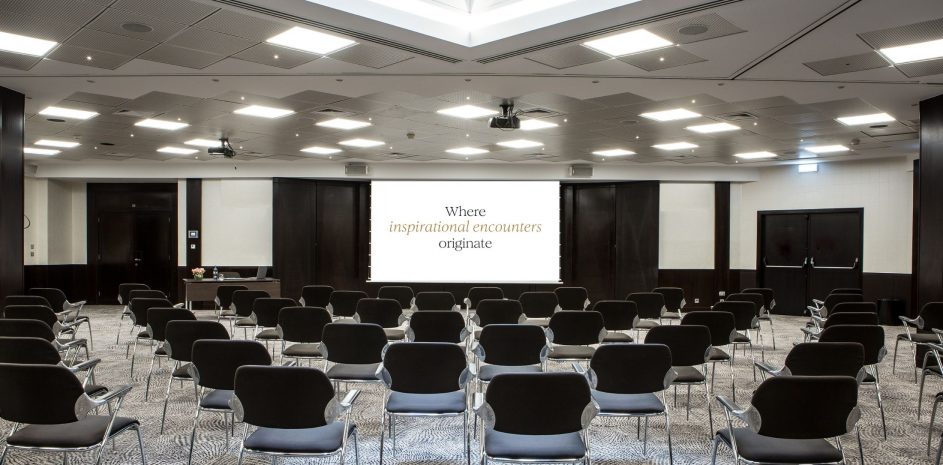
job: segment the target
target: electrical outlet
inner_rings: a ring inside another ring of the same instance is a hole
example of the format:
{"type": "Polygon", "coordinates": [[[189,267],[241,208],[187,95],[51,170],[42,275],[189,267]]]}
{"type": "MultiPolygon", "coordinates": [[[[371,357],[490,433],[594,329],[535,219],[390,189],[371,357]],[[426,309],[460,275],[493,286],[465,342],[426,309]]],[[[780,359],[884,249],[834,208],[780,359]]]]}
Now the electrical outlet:
{"type": "Polygon", "coordinates": [[[694,301],[695,304],[698,304],[700,302],[699,299],[700,298],[695,298],[694,301]]]}
{"type": "Polygon", "coordinates": [[[718,293],[720,297],[725,297],[726,293],[725,291],[719,291],[719,293],[718,293]]]}
{"type": "Polygon", "coordinates": [[[30,257],[34,257],[35,256],[35,252],[31,251],[30,252],[30,257]]]}

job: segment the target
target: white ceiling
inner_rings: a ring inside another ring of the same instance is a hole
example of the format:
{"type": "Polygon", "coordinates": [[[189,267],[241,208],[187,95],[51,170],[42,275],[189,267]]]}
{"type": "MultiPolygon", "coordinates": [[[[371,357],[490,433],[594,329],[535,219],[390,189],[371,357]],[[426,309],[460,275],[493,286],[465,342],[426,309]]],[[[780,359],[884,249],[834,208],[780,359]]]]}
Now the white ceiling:
{"type": "MultiPolygon", "coordinates": [[[[879,0],[645,0],[474,47],[470,47],[302,0],[163,0],[159,9],[149,0],[74,0],[63,13],[60,0],[0,0],[0,29],[65,43],[47,58],[30,63],[0,53],[0,85],[28,94],[27,144],[39,138],[75,139],[83,145],[54,157],[30,157],[37,164],[155,160],[171,163],[193,163],[193,157],[167,157],[155,149],[196,137],[229,136],[245,152],[244,162],[431,161],[466,161],[443,150],[466,145],[491,150],[468,161],[523,161],[723,165],[736,163],[733,152],[771,150],[781,157],[773,163],[799,159],[807,145],[839,143],[854,148],[849,154],[819,159],[848,159],[914,155],[917,151],[917,101],[940,94],[943,76],[873,64],[873,49],[858,34],[943,18],[943,1],[909,0],[905,9],[899,3],[879,0]],[[513,99],[521,109],[544,109],[559,128],[516,134],[487,129],[484,120],[458,120],[435,114],[435,110],[463,102],[495,107],[504,99],[513,99]],[[641,27],[671,38],[679,47],[620,59],[600,59],[579,44],[590,38],[641,27]],[[264,38],[295,26],[317,29],[356,40],[359,45],[325,58],[265,45],[264,38]],[[388,144],[375,149],[348,149],[331,160],[298,152],[309,145],[332,145],[352,137],[376,138],[388,144]],[[737,133],[697,135],[683,129],[692,124],[723,120],[727,114],[746,111],[754,115],[737,133]],[[52,123],[34,113],[52,104],[94,109],[103,115],[85,122],[52,123]],[[298,113],[274,123],[232,115],[232,110],[248,103],[287,106],[298,113]],[[143,130],[132,125],[138,119],[114,114],[130,110],[163,118],[181,118],[192,125],[178,132],[143,130]],[[885,128],[846,128],[833,121],[839,115],[886,111],[899,120],[885,128]],[[339,110],[352,119],[372,119],[373,127],[349,132],[328,131],[313,124],[327,118],[324,109],[339,110]],[[639,113],[682,106],[703,114],[703,119],[673,123],[653,123],[638,117],[639,113]],[[805,63],[853,57],[865,66],[860,71],[823,75],[805,63]],[[523,137],[545,143],[543,151],[499,149],[496,142],[523,137]],[[657,151],[651,145],[683,139],[699,144],[699,149],[684,153],[657,151]],[[635,156],[604,160],[590,152],[619,146],[639,153],[635,156]],[[154,31],[141,38],[120,28],[132,20],[154,26],[154,31]],[[706,34],[685,37],[678,29],[699,23],[709,26],[706,34]]],[[[771,162],[740,162],[751,167],[771,162]]],[[[922,72],[938,71],[931,62],[922,72]]],[[[919,30],[936,31],[934,23],[919,30]]],[[[446,1],[459,8],[465,1],[446,1]]]]}

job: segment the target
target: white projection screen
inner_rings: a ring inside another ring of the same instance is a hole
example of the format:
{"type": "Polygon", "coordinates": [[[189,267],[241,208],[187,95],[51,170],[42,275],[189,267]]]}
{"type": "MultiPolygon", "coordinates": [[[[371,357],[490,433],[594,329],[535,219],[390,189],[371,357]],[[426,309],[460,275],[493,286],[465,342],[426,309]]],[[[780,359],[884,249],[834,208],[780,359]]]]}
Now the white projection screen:
{"type": "Polygon", "coordinates": [[[560,283],[560,194],[558,182],[532,181],[373,181],[371,185],[371,208],[370,281],[377,282],[482,283],[560,283]]]}

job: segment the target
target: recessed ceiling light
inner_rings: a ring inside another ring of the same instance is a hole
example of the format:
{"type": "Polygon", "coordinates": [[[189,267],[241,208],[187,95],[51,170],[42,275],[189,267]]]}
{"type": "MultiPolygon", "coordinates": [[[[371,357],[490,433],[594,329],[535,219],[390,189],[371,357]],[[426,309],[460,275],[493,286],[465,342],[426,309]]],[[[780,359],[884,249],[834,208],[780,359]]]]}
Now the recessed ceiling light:
{"type": "Polygon", "coordinates": [[[467,119],[476,118],[498,114],[498,112],[493,110],[471,105],[464,105],[440,110],[436,112],[444,115],[467,119]]]}
{"type": "Polygon", "coordinates": [[[902,46],[880,49],[879,52],[895,64],[900,64],[934,59],[943,57],[943,39],[906,45],[902,46]]]}
{"type": "Polygon", "coordinates": [[[538,119],[528,119],[520,121],[520,129],[525,131],[530,130],[536,130],[549,128],[554,127],[558,127],[558,124],[538,119]]]}
{"type": "Polygon", "coordinates": [[[710,124],[697,125],[686,127],[686,129],[692,131],[704,134],[732,131],[739,130],[740,127],[727,123],[714,123],[710,124]]]}
{"type": "Polygon", "coordinates": [[[43,56],[59,43],[51,41],[10,33],[0,32],[0,50],[21,54],[36,56],[43,56]]]}
{"type": "Polygon", "coordinates": [[[307,52],[312,53],[325,55],[356,44],[356,42],[351,40],[299,27],[294,27],[265,41],[269,43],[307,52]]]}
{"type": "Polygon", "coordinates": [[[260,117],[272,119],[279,118],[295,113],[292,110],[269,107],[258,105],[250,105],[234,111],[235,114],[260,117]]]}
{"type": "Polygon", "coordinates": [[[317,126],[347,130],[351,130],[366,127],[371,125],[372,123],[342,118],[333,119],[316,123],[317,126]]]}
{"type": "Polygon", "coordinates": [[[814,146],[806,147],[803,149],[817,154],[830,153],[849,151],[850,149],[842,145],[826,145],[822,146],[814,146]]]}
{"type": "Polygon", "coordinates": [[[593,155],[606,156],[622,156],[633,155],[636,153],[629,150],[621,149],[609,149],[607,150],[593,151],[593,155]]]}
{"type": "Polygon", "coordinates": [[[845,125],[849,126],[882,123],[895,121],[895,118],[886,113],[877,113],[873,114],[860,115],[852,116],[848,116],[836,118],[837,121],[845,125]]]}
{"type": "Polygon", "coordinates": [[[187,123],[154,119],[145,119],[135,123],[135,126],[142,127],[175,131],[190,125],[187,123]]]}
{"type": "Polygon", "coordinates": [[[699,146],[693,143],[685,142],[672,142],[674,143],[669,143],[653,145],[653,147],[658,149],[671,151],[675,150],[690,149],[696,148],[699,146]]]}
{"type": "Polygon", "coordinates": [[[35,145],[55,147],[62,148],[72,148],[76,147],[80,145],[80,143],[72,141],[65,141],[45,139],[42,139],[35,142],[35,145]]]}
{"type": "Polygon", "coordinates": [[[59,150],[49,149],[26,147],[23,150],[25,154],[38,155],[46,155],[48,156],[60,154],[62,152],[59,150]]]}
{"type": "Polygon", "coordinates": [[[641,116],[650,119],[662,122],[695,118],[702,116],[701,114],[681,108],[676,109],[644,113],[639,115],[641,116]]]}
{"type": "Polygon", "coordinates": [[[803,173],[818,172],[818,163],[805,163],[797,165],[798,173],[803,173]]]}
{"type": "Polygon", "coordinates": [[[86,120],[98,115],[98,112],[79,110],[71,109],[60,107],[50,106],[40,111],[39,114],[49,116],[86,120]]]}
{"type": "Polygon", "coordinates": [[[335,154],[341,152],[341,149],[332,148],[317,146],[314,146],[301,149],[301,152],[303,152],[321,155],[326,155],[335,154]]]}
{"type": "Polygon", "coordinates": [[[205,147],[220,147],[222,144],[220,140],[202,139],[198,138],[196,139],[192,139],[183,143],[187,145],[205,147]]]}
{"type": "Polygon", "coordinates": [[[616,57],[667,47],[673,45],[672,42],[648,31],[643,29],[636,30],[582,43],[585,46],[611,56],[616,57]]]}
{"type": "Polygon", "coordinates": [[[448,153],[460,155],[477,155],[486,153],[490,152],[487,150],[478,148],[470,147],[461,147],[459,148],[449,149],[445,151],[448,153]]]}
{"type": "Polygon", "coordinates": [[[348,146],[364,148],[379,146],[385,144],[385,142],[365,139],[356,138],[339,142],[340,145],[344,145],[348,146]]]}
{"type": "Polygon", "coordinates": [[[163,153],[173,154],[180,155],[190,155],[198,152],[198,150],[186,148],[168,146],[164,147],[158,149],[157,151],[163,153]]]}
{"type": "Polygon", "coordinates": [[[505,147],[517,149],[538,147],[545,145],[540,142],[522,139],[500,142],[496,144],[505,147]]]}
{"type": "Polygon", "coordinates": [[[774,158],[778,156],[776,154],[768,151],[760,151],[756,152],[739,153],[734,155],[735,157],[743,159],[759,159],[774,158]]]}

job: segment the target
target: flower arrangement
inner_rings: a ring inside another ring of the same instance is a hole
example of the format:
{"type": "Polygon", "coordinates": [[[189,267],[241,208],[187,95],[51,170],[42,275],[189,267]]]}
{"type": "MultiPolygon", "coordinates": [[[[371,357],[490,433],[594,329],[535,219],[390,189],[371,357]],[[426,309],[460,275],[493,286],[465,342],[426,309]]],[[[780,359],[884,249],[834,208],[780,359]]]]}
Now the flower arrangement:
{"type": "Polygon", "coordinates": [[[191,270],[194,279],[202,279],[204,275],[205,271],[205,269],[201,267],[198,267],[191,270]]]}

